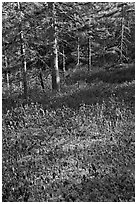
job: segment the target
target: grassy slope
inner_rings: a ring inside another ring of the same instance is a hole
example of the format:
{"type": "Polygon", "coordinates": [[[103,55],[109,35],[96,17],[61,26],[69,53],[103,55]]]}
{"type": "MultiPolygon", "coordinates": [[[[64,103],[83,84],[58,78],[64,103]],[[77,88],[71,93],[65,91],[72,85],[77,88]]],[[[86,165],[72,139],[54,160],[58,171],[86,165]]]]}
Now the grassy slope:
{"type": "Polygon", "coordinates": [[[103,70],[92,71],[87,74],[86,71],[79,71],[73,74],[65,83],[60,94],[48,94],[39,98],[33,98],[39,103],[14,109],[14,111],[3,115],[3,201],[61,201],[94,201],[107,202],[134,201],[134,132],[134,101],[134,68],[112,72],[107,72],[103,70]]]}

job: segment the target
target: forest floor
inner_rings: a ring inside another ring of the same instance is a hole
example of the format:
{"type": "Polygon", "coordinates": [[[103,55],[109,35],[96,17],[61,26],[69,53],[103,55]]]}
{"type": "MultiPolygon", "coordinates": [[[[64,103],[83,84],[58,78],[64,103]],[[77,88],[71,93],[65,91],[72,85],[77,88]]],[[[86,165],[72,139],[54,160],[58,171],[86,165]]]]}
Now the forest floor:
{"type": "MultiPolygon", "coordinates": [[[[60,93],[54,93],[31,92],[31,104],[23,106],[21,105],[13,109],[3,113],[3,197],[3,201],[14,202],[43,202],[41,201],[54,202],[135,202],[135,72],[133,67],[113,70],[97,69],[89,72],[83,69],[76,71],[67,78],[62,85],[60,93]]],[[[2,108],[5,109],[5,103],[2,108]]]]}

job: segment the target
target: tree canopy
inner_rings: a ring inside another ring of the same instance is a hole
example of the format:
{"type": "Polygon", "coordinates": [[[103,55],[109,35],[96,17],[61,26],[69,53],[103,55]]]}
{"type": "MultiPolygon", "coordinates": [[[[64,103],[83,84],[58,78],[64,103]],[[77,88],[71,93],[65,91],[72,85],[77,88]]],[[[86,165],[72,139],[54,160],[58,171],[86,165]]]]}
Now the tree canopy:
{"type": "Polygon", "coordinates": [[[3,73],[11,73],[14,82],[15,74],[20,73],[20,80],[25,79],[24,75],[21,70],[24,70],[22,61],[22,57],[26,65],[26,77],[31,70],[38,72],[41,70],[52,71],[52,75],[54,73],[55,77],[52,76],[52,82],[55,80],[55,85],[52,84],[55,89],[57,88],[57,74],[59,80],[59,75],[58,70],[65,70],[75,66],[81,63],[88,64],[90,69],[100,61],[100,63],[112,63],[119,61],[119,63],[129,63],[134,60],[135,46],[134,47],[135,29],[135,10],[133,2],[127,2],[123,3],[115,2],[69,2],[56,2],[52,3],[48,2],[27,2],[15,3],[3,2],[2,7],[2,27],[3,25],[2,35],[3,73]],[[24,51],[21,51],[21,46],[23,46],[24,51]],[[55,74],[52,70],[56,70],[55,74]],[[54,52],[54,59],[53,60],[53,54],[54,52]]]}

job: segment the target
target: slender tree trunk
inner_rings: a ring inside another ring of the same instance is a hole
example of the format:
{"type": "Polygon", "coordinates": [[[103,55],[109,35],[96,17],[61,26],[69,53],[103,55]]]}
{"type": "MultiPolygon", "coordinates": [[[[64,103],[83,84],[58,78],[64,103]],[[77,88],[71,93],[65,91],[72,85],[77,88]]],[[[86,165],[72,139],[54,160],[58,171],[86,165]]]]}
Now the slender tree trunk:
{"type": "MultiPolygon", "coordinates": [[[[6,80],[8,92],[9,96],[10,94],[10,75],[8,71],[6,71],[6,80]]],[[[5,62],[5,66],[7,70],[8,68],[8,60],[6,54],[6,52],[4,58],[5,62]]]]}
{"type": "Polygon", "coordinates": [[[123,47],[124,33],[124,16],[122,19],[121,25],[122,23],[121,28],[121,38],[120,51],[120,63],[124,62],[123,61],[123,47]]]}
{"type": "Polygon", "coordinates": [[[65,66],[66,62],[65,61],[65,56],[64,45],[63,47],[63,54],[62,52],[63,56],[63,73],[65,74],[66,71],[65,66]]]}
{"type": "MultiPolygon", "coordinates": [[[[23,85],[22,80],[22,68],[20,66],[19,71],[19,88],[21,93],[22,93],[22,89],[23,85]]],[[[20,57],[21,53],[21,49],[18,50],[18,54],[20,57]]]]}
{"type": "Polygon", "coordinates": [[[125,25],[125,16],[126,10],[125,9],[125,5],[123,5],[122,8],[122,12],[121,27],[121,36],[120,51],[120,63],[123,63],[123,59],[127,57],[124,56],[124,52],[128,50],[126,49],[125,51],[124,46],[125,48],[124,43],[124,39],[125,35],[124,37],[125,25]]]}
{"type": "MultiPolygon", "coordinates": [[[[27,99],[27,91],[28,93],[27,86],[27,68],[26,64],[25,49],[24,38],[23,34],[22,25],[20,21],[19,28],[19,32],[21,47],[20,46],[21,52],[22,66],[23,80],[24,95],[24,98],[27,99]]],[[[21,17],[22,15],[22,11],[21,4],[22,3],[18,2],[18,9],[21,13],[21,17]]]]}
{"type": "Polygon", "coordinates": [[[88,39],[88,68],[90,71],[91,67],[91,56],[92,52],[91,45],[91,38],[89,34],[88,39]]]}
{"type": "Polygon", "coordinates": [[[52,89],[58,91],[60,90],[60,79],[58,65],[58,58],[57,43],[57,39],[55,39],[54,42],[54,44],[52,56],[52,89]]]}
{"type": "Polygon", "coordinates": [[[10,87],[9,78],[9,74],[10,73],[6,72],[6,76],[7,88],[10,93],[10,87]]]}
{"type": "Polygon", "coordinates": [[[52,54],[51,62],[52,68],[52,88],[53,92],[54,90],[56,91],[60,91],[60,78],[59,74],[58,61],[58,49],[57,34],[57,28],[56,15],[56,11],[55,4],[54,2],[50,2],[50,3],[52,7],[52,33],[53,37],[52,35],[53,39],[52,54]]]}
{"type": "Polygon", "coordinates": [[[45,88],[44,85],[42,73],[42,69],[40,67],[39,79],[40,77],[40,83],[43,90],[43,92],[45,88]]]}
{"type": "Polygon", "coordinates": [[[78,42],[77,47],[77,65],[81,64],[80,63],[80,49],[79,38],[78,36],[77,44],[78,42]]]}
{"type": "Polygon", "coordinates": [[[103,47],[103,65],[107,64],[106,63],[105,52],[105,42],[104,40],[103,47]]]}
{"type": "Polygon", "coordinates": [[[19,70],[20,79],[19,84],[21,93],[22,91],[22,79],[21,81],[22,75],[22,70],[19,70]]]}

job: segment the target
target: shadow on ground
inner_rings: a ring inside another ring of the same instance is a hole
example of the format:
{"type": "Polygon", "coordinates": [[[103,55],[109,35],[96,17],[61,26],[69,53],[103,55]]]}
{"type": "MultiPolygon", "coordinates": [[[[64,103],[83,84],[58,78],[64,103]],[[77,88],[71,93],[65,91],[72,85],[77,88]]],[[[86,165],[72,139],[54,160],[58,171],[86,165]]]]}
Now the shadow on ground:
{"type": "Polygon", "coordinates": [[[66,82],[68,85],[71,84],[76,83],[78,81],[87,81],[85,82],[90,83],[94,82],[94,80],[102,81],[106,83],[122,83],[126,81],[129,82],[135,79],[135,64],[134,66],[133,64],[126,68],[105,70],[105,69],[98,70],[96,71],[95,69],[89,73],[90,72],[78,72],[73,74],[72,77],[67,79],[66,82]]]}
{"type": "Polygon", "coordinates": [[[40,102],[42,103],[44,107],[56,108],[60,108],[64,105],[65,107],[66,105],[71,108],[77,109],[82,104],[93,105],[91,104],[99,103],[99,104],[103,102],[104,101],[106,102],[110,100],[110,97],[113,97],[117,99],[117,101],[121,102],[123,101],[131,108],[133,108],[135,103],[135,96],[134,98],[135,92],[134,83],[133,83],[126,85],[126,84],[122,86],[117,86],[101,83],[98,85],[94,85],[90,87],[88,87],[82,90],[77,91],[72,94],[54,98],[49,101],[43,100],[40,102]]]}
{"type": "MultiPolygon", "coordinates": [[[[128,67],[130,68],[126,68],[112,71],[100,70],[97,72],[92,72],[88,73],[83,71],[74,73],[70,78],[66,79],[67,89],[71,89],[71,85],[73,90],[73,85],[80,82],[86,83],[86,86],[81,88],[78,84],[77,87],[76,91],[72,91],[70,94],[64,95],[63,94],[59,97],[55,97],[49,101],[48,105],[52,108],[63,107],[61,106],[66,105],[72,108],[77,108],[81,105],[80,104],[84,103],[89,105],[97,103],[102,103],[103,100],[106,101],[110,99],[108,98],[114,96],[119,101],[123,101],[132,107],[134,107],[135,99],[135,89],[134,85],[135,73],[135,67],[133,66],[128,67]]],[[[42,99],[42,103],[45,107],[46,105],[46,99],[44,102],[42,99]]]]}
{"type": "MultiPolygon", "coordinates": [[[[50,93],[45,93],[41,94],[39,91],[35,94],[35,97],[30,97],[29,103],[32,102],[37,102],[42,104],[45,109],[50,108],[56,109],[57,108],[61,108],[63,105],[72,108],[77,109],[82,103],[90,105],[97,103],[102,103],[102,101],[107,101],[110,97],[114,96],[119,101],[125,100],[123,101],[130,106],[130,108],[134,109],[135,99],[135,88],[134,84],[135,74],[135,66],[131,66],[128,68],[107,71],[105,70],[91,71],[90,73],[85,71],[79,71],[70,76],[66,80],[65,85],[67,93],[63,91],[58,95],[50,93]],[[76,82],[85,83],[85,87],[79,87],[76,82]]],[[[9,109],[9,110],[16,107],[19,100],[21,101],[21,96],[16,99],[14,98],[8,98],[2,100],[2,107],[4,113],[9,109]]],[[[34,90],[31,91],[34,93],[34,90]]]]}

